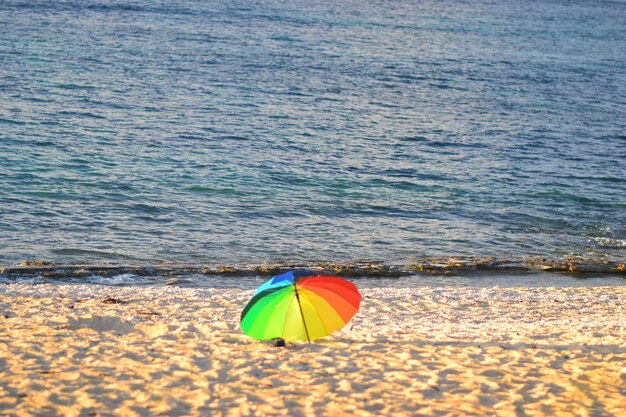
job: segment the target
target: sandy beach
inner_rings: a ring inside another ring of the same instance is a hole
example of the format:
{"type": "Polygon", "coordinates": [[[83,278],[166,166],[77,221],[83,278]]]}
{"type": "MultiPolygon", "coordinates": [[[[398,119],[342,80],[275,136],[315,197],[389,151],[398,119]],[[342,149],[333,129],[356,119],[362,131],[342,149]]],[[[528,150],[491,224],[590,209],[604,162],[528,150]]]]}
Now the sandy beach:
{"type": "Polygon", "coordinates": [[[565,287],[561,288],[439,287],[362,289],[363,301],[360,313],[341,331],[315,343],[294,343],[282,349],[247,338],[239,328],[239,314],[252,292],[232,289],[195,289],[170,286],[148,287],[115,287],[91,284],[7,284],[0,285],[0,414],[10,416],[146,416],[151,415],[174,416],[330,416],[347,415],[428,416],[491,415],[626,416],[626,286],[565,287]]]}

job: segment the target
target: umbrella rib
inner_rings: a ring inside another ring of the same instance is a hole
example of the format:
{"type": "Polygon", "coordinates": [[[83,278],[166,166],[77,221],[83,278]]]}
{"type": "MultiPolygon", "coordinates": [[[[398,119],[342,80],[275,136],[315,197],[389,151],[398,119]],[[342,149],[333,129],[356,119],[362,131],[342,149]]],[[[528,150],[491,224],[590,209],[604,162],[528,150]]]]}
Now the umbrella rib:
{"type": "Polygon", "coordinates": [[[302,304],[301,304],[295,280],[294,279],[294,284],[293,284],[295,292],[296,297],[300,311],[304,328],[307,337],[307,341],[310,342],[311,341],[309,335],[305,319],[302,308],[302,304]]]}

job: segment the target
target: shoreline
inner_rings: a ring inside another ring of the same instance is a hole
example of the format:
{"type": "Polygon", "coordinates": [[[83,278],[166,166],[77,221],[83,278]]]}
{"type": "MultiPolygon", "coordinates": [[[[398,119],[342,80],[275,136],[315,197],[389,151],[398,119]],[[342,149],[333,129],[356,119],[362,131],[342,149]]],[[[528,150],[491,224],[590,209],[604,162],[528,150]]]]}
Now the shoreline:
{"type": "Polygon", "coordinates": [[[573,275],[596,274],[600,275],[609,274],[626,276],[626,261],[569,257],[562,259],[528,258],[522,259],[509,259],[454,257],[440,258],[410,259],[404,262],[388,263],[381,261],[360,261],[337,263],[324,262],[312,263],[290,263],[286,262],[254,264],[218,264],[212,265],[173,263],[162,263],[153,265],[61,264],[39,260],[22,262],[17,265],[0,266],[0,276],[11,277],[30,277],[39,276],[53,278],[77,278],[97,275],[107,277],[116,275],[129,274],[140,276],[176,276],[193,274],[206,275],[254,276],[271,276],[295,269],[308,269],[321,272],[327,272],[348,277],[399,277],[420,274],[453,274],[457,275],[485,273],[529,274],[546,272],[573,275]]]}
{"type": "Polygon", "coordinates": [[[525,288],[474,287],[364,288],[362,309],[348,325],[335,334],[313,343],[293,343],[282,349],[246,337],[238,326],[239,315],[253,290],[118,286],[90,284],[8,284],[0,285],[0,364],[0,410],[20,417],[40,414],[145,416],[154,415],[280,416],[285,415],[513,415],[620,415],[626,412],[626,322],[626,286],[525,288]]]}

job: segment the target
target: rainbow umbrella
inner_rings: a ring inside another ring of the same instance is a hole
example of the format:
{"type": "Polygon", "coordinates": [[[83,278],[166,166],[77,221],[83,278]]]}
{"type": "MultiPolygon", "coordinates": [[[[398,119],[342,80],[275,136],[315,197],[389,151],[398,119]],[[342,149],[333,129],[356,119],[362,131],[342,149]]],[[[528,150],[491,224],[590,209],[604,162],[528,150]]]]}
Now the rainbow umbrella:
{"type": "Polygon", "coordinates": [[[318,275],[313,271],[292,271],[274,277],[259,287],[241,314],[241,327],[247,335],[259,340],[269,340],[282,337],[285,341],[304,340],[310,341],[326,336],[343,327],[357,312],[362,298],[355,285],[336,276],[318,275]]]}

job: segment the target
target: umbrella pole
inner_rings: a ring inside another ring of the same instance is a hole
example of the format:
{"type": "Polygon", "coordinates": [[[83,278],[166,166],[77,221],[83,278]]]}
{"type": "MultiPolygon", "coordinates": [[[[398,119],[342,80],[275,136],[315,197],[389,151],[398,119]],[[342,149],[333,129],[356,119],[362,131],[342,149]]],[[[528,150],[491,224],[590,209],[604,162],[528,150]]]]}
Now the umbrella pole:
{"type": "Polygon", "coordinates": [[[295,293],[299,307],[306,335],[308,343],[309,342],[311,341],[309,335],[301,304],[300,301],[296,284],[294,281],[294,287],[295,293]]]}

